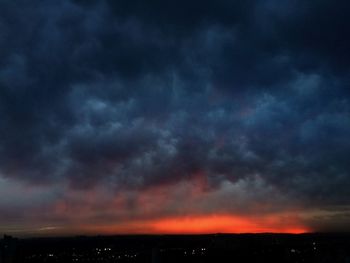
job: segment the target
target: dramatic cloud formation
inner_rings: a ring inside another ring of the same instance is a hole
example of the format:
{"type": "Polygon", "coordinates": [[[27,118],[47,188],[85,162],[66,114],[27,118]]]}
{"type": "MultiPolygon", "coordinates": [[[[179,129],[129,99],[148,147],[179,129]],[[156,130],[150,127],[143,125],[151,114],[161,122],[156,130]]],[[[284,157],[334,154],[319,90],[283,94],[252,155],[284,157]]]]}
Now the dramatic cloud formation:
{"type": "Polygon", "coordinates": [[[17,0],[0,1],[0,232],[28,234],[46,234],[114,232],[192,232],[187,228],[180,228],[192,222],[195,232],[229,231],[234,232],[257,231],[350,231],[350,161],[350,86],[349,63],[350,59],[349,2],[324,0],[311,2],[298,0],[214,1],[95,1],[71,0],[63,1],[17,0]]]}

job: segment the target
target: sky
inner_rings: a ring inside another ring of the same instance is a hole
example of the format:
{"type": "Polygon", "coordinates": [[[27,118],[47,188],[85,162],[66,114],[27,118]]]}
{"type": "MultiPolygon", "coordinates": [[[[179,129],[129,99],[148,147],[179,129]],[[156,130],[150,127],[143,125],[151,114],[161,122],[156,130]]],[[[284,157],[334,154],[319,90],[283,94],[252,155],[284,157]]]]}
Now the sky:
{"type": "Polygon", "coordinates": [[[350,231],[350,30],[349,1],[261,0],[172,1],[156,0],[145,1],[81,0],[0,0],[0,232],[20,236],[120,234],[155,234],[271,232],[297,233],[350,231]]]}

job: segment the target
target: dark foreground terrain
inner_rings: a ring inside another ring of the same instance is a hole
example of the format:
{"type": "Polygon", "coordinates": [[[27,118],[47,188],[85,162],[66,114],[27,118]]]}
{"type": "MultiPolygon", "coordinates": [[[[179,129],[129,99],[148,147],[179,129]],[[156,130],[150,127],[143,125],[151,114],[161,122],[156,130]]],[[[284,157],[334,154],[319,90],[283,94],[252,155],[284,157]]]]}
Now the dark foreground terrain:
{"type": "Polygon", "coordinates": [[[232,235],[218,234],[216,235],[181,236],[120,236],[98,237],[52,238],[17,239],[6,236],[0,240],[0,263],[14,262],[19,263],[37,263],[48,262],[64,263],[77,262],[88,263],[99,262],[103,263],[112,262],[216,262],[319,262],[350,262],[350,234],[314,234],[292,235],[268,234],[252,234],[232,235]]]}

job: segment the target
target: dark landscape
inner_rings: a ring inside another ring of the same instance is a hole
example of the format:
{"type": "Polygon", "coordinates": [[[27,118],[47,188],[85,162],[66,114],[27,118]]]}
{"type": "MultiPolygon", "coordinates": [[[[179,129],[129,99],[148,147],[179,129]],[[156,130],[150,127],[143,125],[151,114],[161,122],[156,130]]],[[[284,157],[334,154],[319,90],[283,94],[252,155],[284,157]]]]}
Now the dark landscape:
{"type": "Polygon", "coordinates": [[[280,234],[213,234],[211,235],[138,235],[85,237],[85,236],[65,238],[38,238],[16,239],[6,235],[1,242],[1,263],[17,262],[26,263],[33,263],[50,262],[54,263],[83,262],[184,262],[350,262],[350,234],[302,234],[298,235],[280,234]]]}

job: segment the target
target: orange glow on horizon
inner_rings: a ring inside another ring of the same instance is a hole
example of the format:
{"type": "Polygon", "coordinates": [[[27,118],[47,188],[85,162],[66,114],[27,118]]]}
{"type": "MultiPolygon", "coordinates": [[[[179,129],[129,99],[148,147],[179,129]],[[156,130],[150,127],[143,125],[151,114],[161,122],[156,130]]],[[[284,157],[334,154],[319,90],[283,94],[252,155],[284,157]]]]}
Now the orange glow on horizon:
{"type": "Polygon", "coordinates": [[[307,232],[306,227],[296,226],[288,226],[278,225],[278,220],[268,219],[262,219],[261,222],[257,222],[251,219],[242,217],[226,215],[212,216],[189,217],[179,218],[161,219],[152,223],[155,231],[160,233],[179,234],[183,233],[188,234],[215,233],[261,233],[268,232],[291,233],[302,233],[307,232]]]}
{"type": "Polygon", "coordinates": [[[279,216],[267,216],[259,218],[252,218],[243,216],[221,215],[205,215],[201,216],[190,216],[167,218],[142,221],[134,221],[121,223],[117,225],[110,225],[86,227],[85,230],[91,233],[116,234],[202,234],[225,233],[286,233],[297,234],[310,232],[310,229],[297,222],[292,223],[290,219],[285,221],[279,216]]]}

